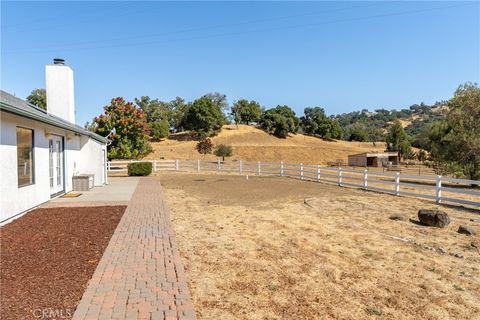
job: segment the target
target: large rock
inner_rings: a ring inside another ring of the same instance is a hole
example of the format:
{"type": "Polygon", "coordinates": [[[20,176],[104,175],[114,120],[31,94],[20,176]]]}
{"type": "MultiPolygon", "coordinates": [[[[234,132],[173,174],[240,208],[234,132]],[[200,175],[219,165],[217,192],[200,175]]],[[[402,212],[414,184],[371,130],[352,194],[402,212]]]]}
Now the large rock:
{"type": "Polygon", "coordinates": [[[450,218],[446,212],[438,210],[422,209],[418,211],[418,217],[420,221],[423,225],[430,226],[432,226],[442,228],[446,226],[450,223],[450,218]]]}
{"type": "Polygon", "coordinates": [[[476,234],[474,229],[471,227],[467,225],[460,225],[457,231],[459,233],[469,235],[474,235],[476,234]]]}

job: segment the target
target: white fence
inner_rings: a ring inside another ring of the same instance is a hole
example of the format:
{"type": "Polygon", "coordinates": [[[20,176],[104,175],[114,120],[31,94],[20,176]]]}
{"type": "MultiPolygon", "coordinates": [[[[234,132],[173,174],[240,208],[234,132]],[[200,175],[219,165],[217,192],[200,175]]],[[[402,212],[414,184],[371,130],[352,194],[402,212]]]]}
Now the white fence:
{"type": "MultiPolygon", "coordinates": [[[[293,163],[278,162],[226,161],[196,160],[146,160],[152,162],[154,171],[205,172],[212,172],[237,173],[243,175],[271,175],[298,178],[302,180],[313,181],[363,189],[399,195],[413,196],[433,200],[439,203],[454,203],[480,207],[480,181],[429,175],[414,175],[401,173],[383,172],[371,170],[358,170],[293,163]]],[[[116,161],[107,163],[108,172],[127,172],[127,164],[134,162],[145,162],[145,159],[141,161],[116,161]]]]}

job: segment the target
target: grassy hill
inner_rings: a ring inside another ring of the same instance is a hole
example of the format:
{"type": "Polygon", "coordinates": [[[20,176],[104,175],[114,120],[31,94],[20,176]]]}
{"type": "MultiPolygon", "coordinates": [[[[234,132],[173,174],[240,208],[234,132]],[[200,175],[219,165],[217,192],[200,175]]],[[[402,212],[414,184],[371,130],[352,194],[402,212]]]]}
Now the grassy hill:
{"type": "MultiPolygon", "coordinates": [[[[263,131],[254,127],[245,125],[226,125],[220,134],[212,139],[214,144],[227,144],[232,146],[235,154],[230,159],[240,159],[248,161],[273,161],[302,162],[308,164],[322,164],[339,159],[346,161],[349,154],[371,151],[381,151],[385,150],[385,144],[381,142],[374,143],[370,142],[328,141],[300,134],[290,136],[286,139],[280,139],[270,135],[263,131]]],[[[188,134],[182,133],[172,135],[164,141],[151,143],[154,151],[145,158],[146,159],[195,159],[218,159],[213,155],[201,156],[195,149],[196,142],[188,134]]]]}

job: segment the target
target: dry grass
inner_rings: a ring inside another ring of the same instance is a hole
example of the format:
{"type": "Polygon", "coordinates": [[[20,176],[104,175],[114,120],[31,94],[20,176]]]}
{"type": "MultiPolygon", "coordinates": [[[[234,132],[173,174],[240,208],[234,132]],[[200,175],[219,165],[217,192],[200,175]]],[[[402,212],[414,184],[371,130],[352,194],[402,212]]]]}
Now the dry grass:
{"type": "Polygon", "coordinates": [[[480,312],[479,236],[470,237],[456,233],[459,224],[469,224],[480,230],[479,213],[451,207],[441,207],[454,219],[446,229],[423,227],[407,221],[391,221],[389,215],[403,212],[414,219],[419,208],[438,208],[435,204],[411,198],[405,198],[284,178],[270,177],[252,177],[247,181],[244,177],[212,175],[162,174],[161,178],[166,194],[198,317],[202,319],[362,319],[371,318],[398,319],[478,319],[480,312]],[[448,253],[442,254],[425,247],[444,248],[448,253]],[[461,253],[465,259],[453,257],[449,253],[461,253]],[[410,242],[402,241],[398,238],[409,238],[410,242]]]}
{"type": "MultiPolygon", "coordinates": [[[[330,161],[342,159],[346,162],[349,154],[371,151],[383,151],[385,147],[384,143],[379,142],[374,145],[370,142],[328,141],[300,134],[290,136],[286,139],[279,139],[251,126],[239,125],[237,129],[236,125],[227,125],[218,136],[212,139],[215,144],[228,144],[233,146],[234,156],[230,159],[240,159],[248,161],[273,161],[302,162],[308,164],[325,164],[330,161]]],[[[192,141],[186,134],[177,134],[166,140],[161,142],[152,143],[154,152],[147,156],[146,159],[159,159],[163,157],[167,159],[197,159],[201,157],[195,149],[196,141],[192,141]]],[[[215,155],[209,155],[204,159],[216,159],[215,155]]]]}

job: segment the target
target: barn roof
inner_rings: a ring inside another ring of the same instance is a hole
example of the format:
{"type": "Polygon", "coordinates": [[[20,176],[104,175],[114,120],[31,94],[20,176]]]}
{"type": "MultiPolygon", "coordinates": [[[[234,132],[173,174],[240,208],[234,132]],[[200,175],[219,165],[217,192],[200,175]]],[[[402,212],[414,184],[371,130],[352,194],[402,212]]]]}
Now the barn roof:
{"type": "Polygon", "coordinates": [[[361,157],[359,156],[368,157],[379,157],[394,156],[398,156],[398,152],[363,152],[363,153],[348,155],[348,157],[361,157]]]}

